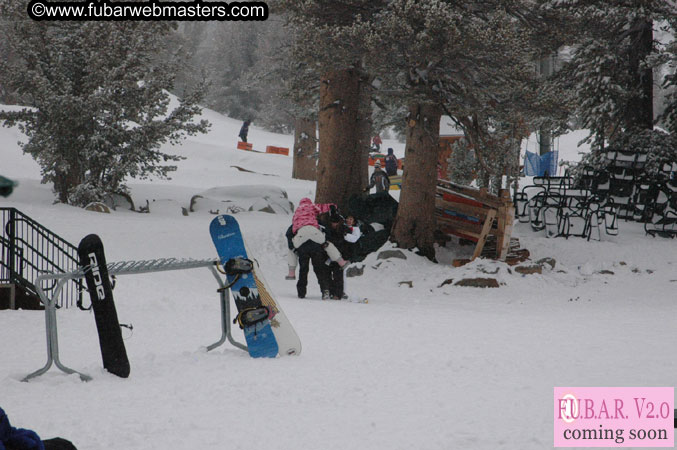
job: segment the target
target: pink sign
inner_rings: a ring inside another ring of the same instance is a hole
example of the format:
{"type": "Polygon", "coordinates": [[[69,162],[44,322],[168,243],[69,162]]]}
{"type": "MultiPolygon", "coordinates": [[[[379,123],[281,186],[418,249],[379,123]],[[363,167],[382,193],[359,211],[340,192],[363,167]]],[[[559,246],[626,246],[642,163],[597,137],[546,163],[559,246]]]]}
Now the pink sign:
{"type": "Polygon", "coordinates": [[[674,447],[674,388],[670,387],[554,387],[554,447],[674,447]]]}

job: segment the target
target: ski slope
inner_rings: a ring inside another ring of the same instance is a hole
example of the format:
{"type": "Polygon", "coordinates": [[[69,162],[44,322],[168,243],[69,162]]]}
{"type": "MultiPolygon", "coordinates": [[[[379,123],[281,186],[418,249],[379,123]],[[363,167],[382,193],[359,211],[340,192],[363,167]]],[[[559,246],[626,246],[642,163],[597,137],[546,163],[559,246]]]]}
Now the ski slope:
{"type": "MultiPolygon", "coordinates": [[[[308,299],[297,299],[294,282],[286,281],[286,243],[283,235],[292,216],[245,211],[237,216],[251,251],[301,339],[304,352],[298,357],[259,360],[228,344],[206,353],[205,346],[219,340],[220,328],[217,283],[205,269],[119,277],[114,293],[120,322],[133,325],[133,331],[124,330],[132,375],[122,380],[103,371],[93,315],[74,308],[57,311],[61,362],[94,378],[88,383],[55,369],[25,384],[21,379],[46,363],[44,313],[29,311],[0,311],[0,403],[15,426],[34,429],[43,438],[66,437],[80,449],[309,449],[392,449],[547,449],[553,446],[552,394],[554,386],[674,386],[677,381],[677,326],[677,241],[646,237],[639,224],[621,222],[619,236],[594,243],[578,239],[548,239],[532,232],[527,224],[516,224],[515,233],[534,258],[555,257],[555,270],[523,277],[501,263],[480,260],[461,268],[431,262],[407,252],[407,260],[367,258],[363,276],[348,279],[347,292],[370,300],[365,304],[321,300],[316,282],[310,281],[308,299]],[[497,290],[443,286],[444,280],[493,275],[502,283],[497,290]]],[[[135,205],[150,204],[150,215],[121,210],[106,215],[55,203],[50,186],[40,184],[40,167],[16,145],[21,136],[17,128],[0,128],[0,174],[20,181],[13,195],[0,201],[0,206],[15,207],[76,245],[89,232],[101,235],[109,262],[174,257],[203,259],[216,256],[207,228],[213,216],[207,210],[183,216],[179,207],[187,207],[192,196],[213,188],[266,185],[284,188],[294,205],[304,196],[314,197],[314,183],[291,179],[291,157],[235,150],[240,123],[205,109],[204,116],[212,122],[211,132],[169,150],[187,157],[170,180],[129,181],[135,205]]],[[[258,151],[269,145],[292,147],[292,137],[265,132],[252,125],[249,138],[258,151]]],[[[559,140],[561,158],[575,160],[580,133],[559,140]]],[[[468,250],[452,248],[438,250],[439,259],[446,262],[468,250]]],[[[385,141],[400,157],[405,153],[403,143],[385,141]]],[[[244,341],[236,327],[235,338],[244,341]]]]}

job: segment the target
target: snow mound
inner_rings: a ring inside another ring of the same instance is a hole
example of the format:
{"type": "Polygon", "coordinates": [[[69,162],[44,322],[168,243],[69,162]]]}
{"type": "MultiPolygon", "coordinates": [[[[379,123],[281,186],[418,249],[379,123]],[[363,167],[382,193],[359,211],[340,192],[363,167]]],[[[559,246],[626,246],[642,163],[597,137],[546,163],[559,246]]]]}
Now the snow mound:
{"type": "Polygon", "coordinates": [[[178,201],[171,199],[162,199],[154,200],[148,204],[148,212],[153,213],[157,213],[165,215],[173,215],[177,216],[180,215],[187,216],[188,214],[184,207],[182,207],[178,201]]]}
{"type": "Polygon", "coordinates": [[[289,215],[293,213],[294,207],[285,190],[279,187],[271,185],[246,185],[242,186],[216,187],[205,191],[192,197],[190,207],[190,212],[209,212],[213,214],[222,213],[236,213],[246,211],[255,211],[289,215]]]}

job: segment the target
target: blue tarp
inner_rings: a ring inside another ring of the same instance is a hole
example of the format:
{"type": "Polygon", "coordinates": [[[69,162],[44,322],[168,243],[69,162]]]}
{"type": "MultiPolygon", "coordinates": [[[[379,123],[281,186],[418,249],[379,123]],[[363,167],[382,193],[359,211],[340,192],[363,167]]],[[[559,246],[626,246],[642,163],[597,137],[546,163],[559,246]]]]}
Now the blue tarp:
{"type": "Polygon", "coordinates": [[[528,151],[526,151],[524,165],[524,174],[527,176],[546,176],[546,171],[548,176],[556,176],[557,172],[558,152],[556,151],[549,152],[543,155],[539,155],[528,151]]]}

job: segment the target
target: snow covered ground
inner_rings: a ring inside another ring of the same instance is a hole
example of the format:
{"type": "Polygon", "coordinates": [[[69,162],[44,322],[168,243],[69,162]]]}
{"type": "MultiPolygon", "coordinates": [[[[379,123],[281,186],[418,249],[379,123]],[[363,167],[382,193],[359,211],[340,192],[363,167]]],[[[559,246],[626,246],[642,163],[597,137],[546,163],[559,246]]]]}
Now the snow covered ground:
{"type": "MultiPolygon", "coordinates": [[[[94,377],[86,383],[55,369],[27,383],[19,381],[46,361],[44,313],[29,311],[0,311],[0,403],[14,425],[33,429],[44,438],[64,436],[81,449],[362,449],[545,449],[553,446],[552,399],[554,386],[674,386],[677,381],[677,359],[673,351],[677,336],[677,241],[646,237],[639,224],[620,222],[620,236],[597,242],[578,239],[548,239],[531,231],[527,224],[517,224],[515,234],[535,259],[552,256],[557,261],[555,268],[540,275],[519,275],[501,263],[480,260],[461,268],[432,263],[409,253],[407,260],[388,260],[377,266],[375,254],[366,259],[364,276],[349,279],[348,293],[369,298],[369,304],[321,301],[318,286],[311,280],[308,299],[296,299],[294,282],[284,281],[286,244],[283,235],[291,216],[248,211],[237,215],[253,254],[304,345],[300,357],[258,360],[228,344],[208,353],[203,348],[220,337],[217,283],[206,269],[119,277],[115,295],[120,320],[135,327],[125,341],[132,368],[130,379],[120,379],[102,370],[93,314],[73,308],[57,311],[61,362],[94,377]],[[442,282],[493,273],[502,285],[497,289],[461,288],[442,282]]],[[[179,207],[188,207],[191,197],[212,188],[248,185],[273,185],[285,189],[294,205],[304,196],[313,196],[314,183],[291,179],[291,157],[234,150],[240,122],[205,110],[213,125],[210,134],[192,138],[173,150],[187,157],[169,181],[130,182],[136,205],[150,204],[150,215],[118,210],[109,215],[56,204],[49,186],[39,184],[39,168],[15,143],[21,137],[16,129],[0,128],[0,174],[20,181],[15,193],[0,204],[17,208],[76,245],[89,232],[101,235],[109,261],[167,257],[208,258],[216,256],[207,229],[212,216],[206,209],[183,217],[179,207]]],[[[292,147],[292,138],[253,128],[249,132],[255,149],[264,150],[266,145],[292,147]]],[[[562,159],[577,159],[575,143],[585,135],[579,133],[559,141],[562,159]]],[[[383,144],[402,157],[405,145],[388,140],[383,144]]],[[[448,261],[461,251],[440,248],[440,260],[448,261]]]]}

